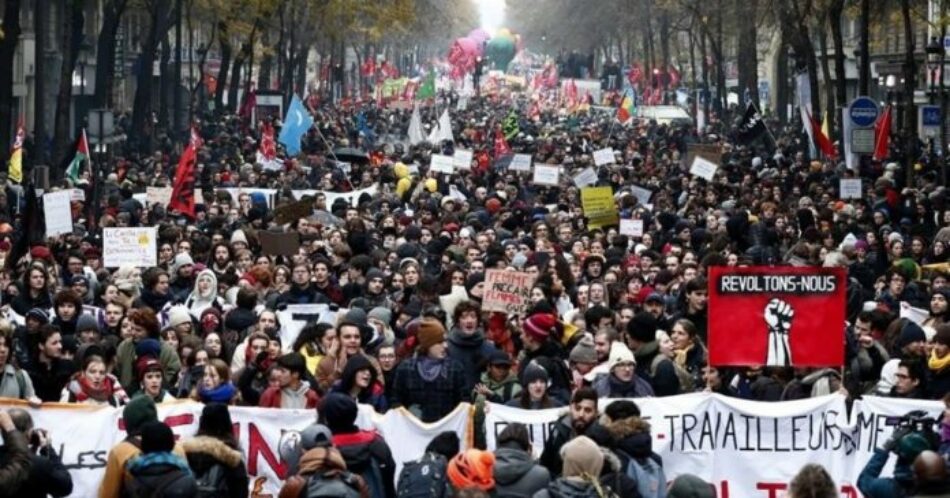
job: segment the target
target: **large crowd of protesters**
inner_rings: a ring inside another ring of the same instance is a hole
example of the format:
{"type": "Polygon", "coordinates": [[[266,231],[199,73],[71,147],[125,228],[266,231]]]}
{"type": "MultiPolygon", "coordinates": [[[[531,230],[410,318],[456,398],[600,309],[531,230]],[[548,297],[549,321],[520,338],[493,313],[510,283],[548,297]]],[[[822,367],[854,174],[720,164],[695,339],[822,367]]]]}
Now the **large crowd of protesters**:
{"type": "MultiPolygon", "coordinates": [[[[447,94],[455,142],[405,144],[411,111],[364,104],[315,104],[313,128],[302,139],[302,153],[268,170],[255,163],[261,129],[238,116],[206,116],[196,124],[203,143],[197,155],[195,218],[135,199],[148,186],[170,186],[179,159],[163,136],[150,155],[116,149],[96,180],[85,170],[79,182],[54,187],[83,189],[101,208],[73,201],[74,231],[34,245],[0,274],[3,317],[0,321],[0,396],[29,401],[121,406],[130,438],[111,450],[99,496],[248,496],[248,479],[226,406],[316,409],[322,424],[304,432],[298,473],[287,481],[280,496],[312,496],[322,484],[344,496],[396,497],[394,466],[386,441],[355,426],[358,402],[382,413],[401,406],[425,422],[437,421],[465,401],[475,404],[477,421],[492,402],[531,410],[565,407],[538,462],[532,461],[529,434],[517,423],[500,435],[496,451],[486,452],[483,430],[476,431],[474,448],[462,451],[451,433],[434,439],[425,457],[441,463],[444,488],[426,496],[713,496],[711,488],[694,476],[680,476],[668,486],[635,398],[704,391],[758,401],[793,400],[837,392],[939,400],[950,394],[950,251],[950,204],[937,157],[920,156],[909,175],[905,152],[896,148],[885,162],[863,158],[852,171],[840,160],[808,158],[807,136],[769,121],[773,138],[746,145],[735,140],[735,128],[713,119],[704,130],[641,120],[620,126],[612,114],[543,108],[531,119],[524,110],[536,104],[524,96],[472,98],[464,107],[447,94]],[[846,353],[844,368],[718,368],[707,363],[707,268],[752,265],[833,266],[847,268],[847,324],[841,324],[846,353]],[[157,266],[104,268],[102,227],[157,226],[157,266]],[[620,235],[617,225],[590,227],[572,176],[594,166],[598,186],[611,186],[620,218],[643,219],[643,236],[620,235]],[[481,310],[487,269],[524,271],[535,278],[526,312],[512,315],[481,310]],[[507,145],[539,164],[562,165],[560,186],[538,186],[494,157],[502,124],[512,107],[523,109],[507,145]],[[176,444],[169,428],[157,420],[155,403],[189,398],[205,403],[198,436],[176,444]],[[295,304],[327,304],[336,320],[306,323],[292,344],[283,344],[279,311],[295,304]],[[714,182],[689,175],[683,161],[691,144],[721,144],[721,164],[714,182]],[[290,257],[266,254],[260,241],[263,230],[299,234],[300,250],[290,257]],[[428,170],[431,154],[473,150],[471,167],[449,175],[428,170]],[[305,213],[288,220],[283,214],[299,189],[315,189],[305,213]],[[842,200],[838,190],[841,178],[862,178],[862,198],[842,200]],[[330,149],[363,148],[367,156],[340,163],[330,149]],[[608,146],[616,152],[613,164],[595,166],[592,153],[608,146]],[[375,193],[328,203],[326,193],[346,193],[372,187],[375,193]],[[647,203],[630,189],[633,185],[653,192],[647,203]],[[274,189],[272,198],[242,188],[274,189]],[[901,306],[917,308],[919,316],[908,318],[901,306]],[[604,398],[624,398],[605,407],[604,398]]],[[[2,463],[0,489],[23,489],[21,496],[63,496],[69,478],[43,432],[31,429],[23,410],[0,415],[5,441],[2,463]],[[16,430],[32,438],[32,468],[18,452],[30,450],[16,430]]],[[[899,452],[898,473],[886,484],[872,472],[859,485],[866,496],[908,496],[947,482],[942,441],[926,441],[912,454],[906,433],[887,450],[899,452]]],[[[23,188],[6,180],[0,203],[0,254],[7,258],[26,233],[23,188]]],[[[827,471],[811,465],[791,483],[790,496],[837,496],[827,471]]],[[[941,435],[950,443],[950,416],[941,435]]],[[[422,479],[403,475],[400,487],[422,479]]]]}

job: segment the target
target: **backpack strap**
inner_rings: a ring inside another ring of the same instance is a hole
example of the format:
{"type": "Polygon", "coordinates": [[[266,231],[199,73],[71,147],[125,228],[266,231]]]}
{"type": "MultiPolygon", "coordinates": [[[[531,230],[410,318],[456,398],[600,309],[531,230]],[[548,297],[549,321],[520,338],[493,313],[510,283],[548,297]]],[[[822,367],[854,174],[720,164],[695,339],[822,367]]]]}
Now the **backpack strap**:
{"type": "Polygon", "coordinates": [[[26,382],[23,371],[19,369],[15,369],[15,376],[19,390],[19,399],[26,399],[26,382]]]}

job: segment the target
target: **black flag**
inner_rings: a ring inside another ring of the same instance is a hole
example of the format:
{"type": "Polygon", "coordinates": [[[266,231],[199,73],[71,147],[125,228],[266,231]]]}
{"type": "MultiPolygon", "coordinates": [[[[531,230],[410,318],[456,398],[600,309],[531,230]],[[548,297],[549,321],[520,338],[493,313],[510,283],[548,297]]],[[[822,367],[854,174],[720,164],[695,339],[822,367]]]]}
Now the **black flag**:
{"type": "Polygon", "coordinates": [[[738,124],[738,128],[736,132],[736,142],[747,145],[750,144],[768,132],[763,119],[758,109],[753,102],[750,101],[744,114],[738,124]]]}

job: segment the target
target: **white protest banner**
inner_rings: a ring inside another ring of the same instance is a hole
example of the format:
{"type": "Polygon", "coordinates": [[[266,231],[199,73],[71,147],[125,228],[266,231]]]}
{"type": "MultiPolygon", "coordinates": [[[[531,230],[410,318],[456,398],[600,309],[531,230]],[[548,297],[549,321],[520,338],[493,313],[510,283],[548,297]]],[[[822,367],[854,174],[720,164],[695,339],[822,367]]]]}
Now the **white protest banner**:
{"type": "Polygon", "coordinates": [[[653,192],[648,189],[634,185],[629,188],[631,192],[638,200],[639,204],[644,205],[644,206],[648,204],[652,196],[653,192]]]}
{"type": "Polygon", "coordinates": [[[473,157],[473,152],[469,150],[457,149],[454,153],[453,160],[453,164],[455,169],[459,169],[470,170],[473,157]]]}
{"type": "Polygon", "coordinates": [[[593,152],[593,157],[595,165],[600,166],[615,163],[615,155],[614,151],[611,147],[607,147],[593,152]]]}
{"type": "Polygon", "coordinates": [[[302,189],[292,190],[291,192],[295,200],[299,200],[306,196],[314,196],[319,193],[323,193],[326,197],[326,204],[328,208],[331,207],[334,201],[339,198],[343,198],[349,205],[358,206],[359,199],[364,193],[375,198],[379,186],[375,185],[362,189],[345,193],[319,190],[315,189],[302,189]]]}
{"type": "Polygon", "coordinates": [[[689,173],[711,182],[718,168],[716,164],[700,156],[696,156],[693,161],[689,173]]]}
{"type": "Polygon", "coordinates": [[[862,196],[862,180],[859,178],[840,178],[839,195],[841,199],[860,199],[862,196]]]}
{"type": "Polygon", "coordinates": [[[641,237],[643,234],[644,228],[642,219],[620,219],[619,233],[633,237],[641,237]]]}
{"type": "Polygon", "coordinates": [[[78,188],[71,189],[70,201],[77,201],[81,202],[86,200],[86,194],[84,190],[78,188]]]}
{"type": "Polygon", "coordinates": [[[557,186],[559,182],[560,171],[560,167],[555,165],[543,165],[539,164],[534,166],[534,172],[532,182],[537,185],[557,186]]]}
{"type": "Polygon", "coordinates": [[[439,434],[446,431],[458,434],[463,450],[469,448],[468,437],[471,420],[469,415],[471,405],[467,403],[461,403],[450,413],[438,421],[431,423],[424,423],[413,415],[404,407],[390,410],[383,415],[372,413],[373,426],[389,444],[396,465],[395,474],[397,482],[404,463],[417,459],[423,456],[426,447],[431,440],[439,434]]]}
{"type": "Polygon", "coordinates": [[[336,312],[331,311],[328,304],[289,304],[284,309],[278,310],[277,314],[281,325],[280,332],[282,348],[286,354],[291,352],[291,348],[303,328],[310,322],[326,323],[335,324],[336,318],[336,312]]]}
{"type": "Polygon", "coordinates": [[[146,205],[153,205],[157,204],[165,207],[170,202],[173,191],[173,187],[146,187],[146,205]]]}
{"type": "Polygon", "coordinates": [[[446,174],[450,174],[454,173],[454,161],[452,156],[450,156],[439,154],[432,154],[430,161],[430,170],[446,174]]]}
{"type": "Polygon", "coordinates": [[[531,172],[532,160],[532,156],[528,154],[514,154],[508,168],[510,171],[527,172],[531,172]]]}
{"type": "Polygon", "coordinates": [[[598,180],[597,172],[592,167],[588,167],[583,170],[573,177],[574,184],[579,188],[582,188],[589,185],[594,185],[598,180]]]}
{"type": "Polygon", "coordinates": [[[103,266],[113,268],[128,265],[139,267],[152,267],[157,265],[157,227],[128,227],[116,228],[108,227],[103,229],[103,266]]]}
{"type": "Polygon", "coordinates": [[[69,189],[60,191],[43,194],[43,205],[45,220],[47,237],[54,237],[61,234],[72,233],[73,227],[70,200],[72,193],[69,189]]]}

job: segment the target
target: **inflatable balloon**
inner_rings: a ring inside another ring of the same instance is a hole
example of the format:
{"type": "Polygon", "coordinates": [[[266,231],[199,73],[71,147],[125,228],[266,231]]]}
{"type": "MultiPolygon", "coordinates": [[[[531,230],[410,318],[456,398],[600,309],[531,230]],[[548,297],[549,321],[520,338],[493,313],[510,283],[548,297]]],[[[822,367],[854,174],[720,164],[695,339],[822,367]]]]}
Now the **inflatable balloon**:
{"type": "Polygon", "coordinates": [[[482,43],[470,37],[456,39],[449,50],[447,59],[452,69],[451,76],[456,79],[460,78],[474,69],[478,57],[482,56],[482,43]]]}
{"type": "Polygon", "coordinates": [[[492,37],[484,30],[479,28],[470,32],[467,36],[467,38],[473,39],[481,45],[488,41],[492,37]]]}
{"type": "Polygon", "coordinates": [[[510,35],[507,37],[496,36],[490,40],[486,48],[485,53],[486,57],[492,62],[493,68],[497,70],[506,71],[516,52],[516,47],[514,39],[510,35]]]}

